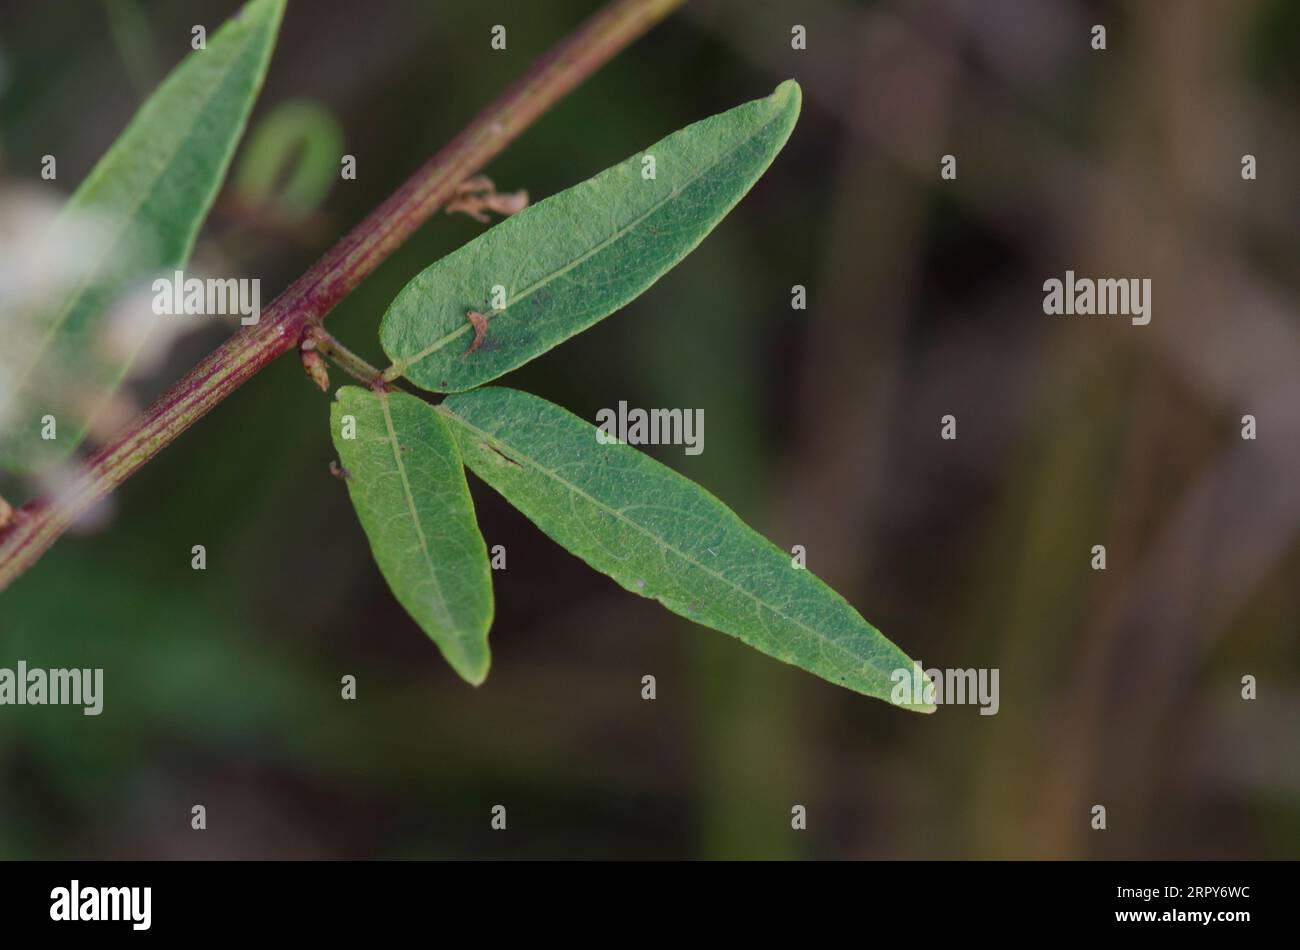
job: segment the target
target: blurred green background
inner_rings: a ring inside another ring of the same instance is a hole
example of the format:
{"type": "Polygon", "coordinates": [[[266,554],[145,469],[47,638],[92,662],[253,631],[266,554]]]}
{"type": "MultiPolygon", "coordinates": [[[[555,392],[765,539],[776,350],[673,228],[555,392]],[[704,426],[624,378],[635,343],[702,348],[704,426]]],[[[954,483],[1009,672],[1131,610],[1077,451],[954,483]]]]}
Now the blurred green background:
{"type": "MultiPolygon", "coordinates": [[[[601,406],[703,407],[705,453],[653,452],[713,491],[780,546],[805,545],[810,566],[925,666],[1000,668],[1000,713],[953,705],[925,718],[846,692],[625,593],[550,542],[481,483],[471,480],[487,543],[507,546],[508,569],[495,573],[494,671],[477,691],[458,680],[385,589],[340,482],[329,476],[328,402],[289,357],[264,372],[127,483],[92,527],[66,538],[0,598],[0,665],[103,667],[106,710],[0,707],[0,857],[763,857],[1300,857],[1300,269],[1300,125],[1300,4],[1285,0],[895,2],[696,0],[563,101],[485,170],[501,188],[543,197],[578,182],[684,124],[800,80],[806,107],[791,142],[756,188],[696,252],[625,311],[505,379],[592,419],[601,406]],[[1043,316],[1041,282],[1065,272],[1153,279],[1153,322],[1043,316]],[[508,806],[509,831],[489,830],[493,804],[508,806]],[[1107,24],[1108,50],[1089,49],[1091,24],[1107,24]],[[958,440],[940,441],[939,418],[957,415],[958,440]],[[941,155],[958,157],[957,181],[939,180],[941,155]],[[808,807],[808,831],[790,830],[791,805],[808,807]],[[1259,180],[1241,180],[1242,154],[1258,156],[1259,180]],[[1108,570],[1090,570],[1091,545],[1107,545],[1108,570]],[[1258,417],[1258,440],[1239,438],[1242,414],[1258,417]],[[790,309],[791,285],[807,286],[808,310],[790,309]],[[808,50],[791,50],[791,25],[807,26],[808,50]],[[189,829],[194,803],[207,806],[208,830],[189,829]],[[358,677],[358,700],[340,699],[342,675],[358,677]],[[193,544],[208,548],[207,571],[190,570],[193,544]],[[1108,830],[1090,829],[1092,805],[1107,806],[1108,830]],[[1244,674],[1259,678],[1259,699],[1240,699],[1244,674]],[[644,674],[657,676],[658,699],[639,698],[644,674]]],[[[599,6],[591,1],[291,0],[269,76],[228,185],[194,259],[263,281],[264,305],[546,49],[599,6]],[[286,168],[249,156],[255,135],[285,139],[286,168]],[[357,157],[357,181],[337,181],[338,148],[357,157]],[[507,51],[488,49],[496,23],[508,26],[507,51]]],[[[189,44],[192,24],[214,28],[237,8],[230,0],[7,0],[0,9],[0,191],[45,188],[52,203],[70,193],[189,44]],[[43,154],[59,157],[57,191],[38,179],[43,154]]],[[[329,318],[331,331],[377,363],[377,323],[389,299],[421,268],[483,230],[465,216],[437,215],[329,318]]],[[[226,332],[214,328],[183,337],[123,395],[141,403],[173,382],[226,332]]],[[[19,502],[33,489],[9,479],[0,491],[19,502]]]]}

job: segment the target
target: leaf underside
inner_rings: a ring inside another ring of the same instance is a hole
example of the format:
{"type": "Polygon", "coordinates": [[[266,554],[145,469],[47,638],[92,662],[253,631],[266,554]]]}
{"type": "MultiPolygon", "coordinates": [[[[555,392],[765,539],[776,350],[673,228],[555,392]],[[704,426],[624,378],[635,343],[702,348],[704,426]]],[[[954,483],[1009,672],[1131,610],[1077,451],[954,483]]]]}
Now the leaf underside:
{"type": "Polygon", "coordinates": [[[490,663],[487,637],[493,614],[491,574],[485,542],[480,534],[457,447],[436,409],[415,397],[400,393],[380,394],[354,386],[343,387],[331,407],[331,433],[346,475],[347,488],[378,565],[396,598],[432,640],[459,675],[476,686],[485,680],[490,663]],[[355,423],[355,438],[345,438],[344,420],[350,415],[355,423]]]}
{"type": "Polygon", "coordinates": [[[801,95],[797,83],[786,80],[773,94],[688,126],[596,176],[513,215],[419,274],[393,300],[381,324],[381,342],[395,369],[421,388],[438,392],[461,392],[496,378],[543,353],[629,303],[690,252],[748,191],[787,141],[799,113],[801,95]],[[472,311],[487,317],[486,337],[471,351],[476,329],[467,314],[472,311]],[[504,306],[494,307],[493,287],[504,288],[504,306]]]}
{"type": "MultiPolygon", "coordinates": [[[[655,599],[677,614],[734,636],[758,650],[855,691],[890,702],[897,671],[912,671],[915,664],[830,588],[806,570],[793,568],[790,556],[760,536],[709,492],[626,444],[599,444],[595,427],[539,397],[504,388],[492,387],[448,397],[439,409],[455,434],[465,464],[561,545],[632,592],[655,599]]],[[[917,703],[903,707],[929,713],[934,707],[917,703]]]]}
{"type": "Polygon", "coordinates": [[[253,0],[208,40],[206,49],[192,51],[147,100],[123,132],[76,191],[36,253],[32,269],[41,273],[31,304],[7,304],[4,322],[7,344],[0,352],[0,467],[28,471],[45,467],[67,455],[81,440],[106,399],[120,383],[154,325],[147,295],[111,327],[114,304],[154,275],[183,265],[188,260],[198,231],[215,198],[264,77],[286,0],[253,0]],[[42,418],[53,414],[57,423],[55,440],[42,439],[42,418]]]}

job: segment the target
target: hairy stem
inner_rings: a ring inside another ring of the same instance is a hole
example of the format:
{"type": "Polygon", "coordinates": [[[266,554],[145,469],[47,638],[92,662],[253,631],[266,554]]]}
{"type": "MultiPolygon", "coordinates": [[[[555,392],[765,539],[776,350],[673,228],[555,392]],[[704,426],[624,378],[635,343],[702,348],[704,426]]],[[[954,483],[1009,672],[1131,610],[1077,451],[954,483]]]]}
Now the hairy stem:
{"type": "Polygon", "coordinates": [[[35,499],[16,512],[0,537],[0,591],[31,566],[85,510],[112,491],[184,431],[278,356],[298,347],[308,332],[454,193],[458,185],[481,168],[554,103],[684,1],[680,0],[614,0],[536,63],[370,215],[343,237],[323,258],[271,303],[257,325],[243,329],[217,348],[116,437],[90,456],[71,484],[56,496],[35,499]]]}

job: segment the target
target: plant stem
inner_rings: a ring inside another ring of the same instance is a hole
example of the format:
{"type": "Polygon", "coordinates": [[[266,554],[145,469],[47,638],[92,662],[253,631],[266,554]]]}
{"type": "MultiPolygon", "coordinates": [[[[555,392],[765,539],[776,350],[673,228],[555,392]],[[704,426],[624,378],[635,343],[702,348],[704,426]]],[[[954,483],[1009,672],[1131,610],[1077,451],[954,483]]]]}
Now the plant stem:
{"type": "Polygon", "coordinates": [[[456,187],[490,160],[553,104],[684,1],[680,0],[614,0],[538,61],[370,215],[343,237],[323,258],[272,302],[257,325],[241,330],[205,358],[116,437],[90,456],[70,484],[56,496],[36,498],[16,512],[8,528],[0,531],[0,591],[31,566],[84,511],[112,491],[195,422],[279,356],[297,347],[313,327],[456,192],[456,187]]]}
{"type": "Polygon", "coordinates": [[[345,346],[322,328],[317,327],[313,333],[312,342],[313,347],[350,376],[370,387],[385,385],[387,381],[382,378],[382,372],[345,346]]]}

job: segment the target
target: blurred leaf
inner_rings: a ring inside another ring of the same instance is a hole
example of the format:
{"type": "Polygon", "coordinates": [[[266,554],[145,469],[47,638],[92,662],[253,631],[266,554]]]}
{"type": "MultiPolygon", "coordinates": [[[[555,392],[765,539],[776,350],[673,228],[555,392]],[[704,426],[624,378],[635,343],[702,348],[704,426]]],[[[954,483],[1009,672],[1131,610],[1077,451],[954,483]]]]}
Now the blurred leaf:
{"type": "MultiPolygon", "coordinates": [[[[735,636],[758,650],[861,693],[889,701],[896,669],[912,670],[915,664],[832,590],[806,570],[792,567],[791,557],[750,529],[725,505],[702,488],[626,444],[598,444],[596,428],[544,399],[513,390],[494,387],[449,397],[439,409],[452,424],[466,464],[556,541],[631,592],[655,599],[684,617],[735,636]]],[[[933,706],[904,707],[931,712],[933,706]]]]}
{"type": "MultiPolygon", "coordinates": [[[[74,194],[45,244],[50,256],[76,256],[74,277],[61,283],[58,293],[41,300],[30,344],[11,348],[0,371],[0,466],[29,469],[58,460],[80,443],[102,402],[124,377],[150,325],[137,327],[127,345],[109,346],[107,339],[110,306],[134,284],[187,261],[199,229],[214,200],[261,84],[285,7],[285,0],[254,0],[210,38],[206,49],[192,51],[158,88],[74,194]],[[41,418],[47,413],[57,417],[57,439],[41,439],[41,418]],[[74,383],[72,391],[57,391],[65,380],[74,383]]],[[[21,316],[11,312],[7,300],[5,324],[16,333],[21,316]]]]}
{"type": "Polygon", "coordinates": [[[253,206],[269,205],[282,215],[299,217],[314,211],[325,198],[338,175],[338,165],[343,146],[343,136],[339,123],[327,108],[309,99],[282,103],[263,118],[249,136],[234,179],[235,191],[241,201],[253,206]]]}
{"type": "Polygon", "coordinates": [[[400,393],[379,394],[353,386],[343,387],[331,407],[331,430],[346,476],[348,490],[381,571],[397,599],[432,639],[457,673],[475,686],[485,680],[490,662],[487,637],[493,614],[491,575],[485,543],[479,531],[456,444],[434,408],[415,397],[400,393]],[[347,415],[355,419],[355,438],[344,438],[343,425],[347,415]]]}
{"type": "Polygon", "coordinates": [[[518,213],[423,271],[393,300],[381,324],[381,343],[396,370],[424,389],[446,392],[465,391],[516,368],[585,329],[632,301],[691,251],[747,192],[786,142],[799,113],[801,93],[795,81],[786,81],[771,95],[693,124],[592,178],[518,213]],[[486,337],[479,339],[467,315],[471,310],[486,318],[486,337]],[[493,286],[504,288],[504,306],[493,308],[493,286]]]}
{"type": "Polygon", "coordinates": [[[103,0],[110,33],[123,64],[140,98],[145,98],[156,83],[158,73],[156,56],[147,14],[137,0],[103,0]]]}

